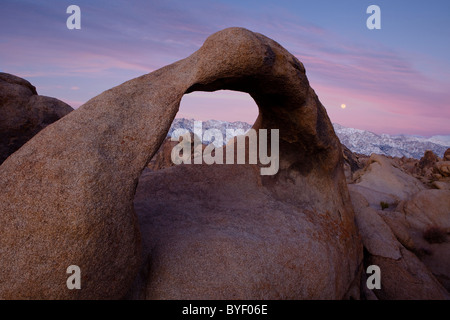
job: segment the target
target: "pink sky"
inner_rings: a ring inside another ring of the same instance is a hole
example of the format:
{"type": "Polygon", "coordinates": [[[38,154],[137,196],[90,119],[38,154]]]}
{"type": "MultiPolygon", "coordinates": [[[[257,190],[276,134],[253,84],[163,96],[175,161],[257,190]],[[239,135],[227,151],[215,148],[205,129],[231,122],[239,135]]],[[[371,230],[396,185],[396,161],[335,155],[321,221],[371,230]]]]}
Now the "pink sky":
{"type": "MultiPolygon", "coordinates": [[[[378,133],[431,135],[450,134],[450,89],[450,49],[447,13],[450,9],[450,1],[438,1],[431,3],[408,3],[407,7],[394,1],[379,0],[383,15],[382,30],[370,31],[365,27],[367,1],[338,2],[321,0],[312,2],[280,1],[230,1],[196,0],[191,2],[134,0],[132,6],[123,1],[77,1],[82,11],[82,30],[70,31],[65,26],[67,1],[45,0],[36,2],[24,0],[3,0],[0,15],[0,71],[14,74],[25,78],[35,85],[39,94],[56,97],[76,108],[91,98],[112,87],[186,57],[199,48],[209,34],[230,26],[241,26],[264,34],[278,42],[303,62],[311,85],[326,108],[331,120],[345,126],[368,130],[378,133]],[[341,103],[348,106],[344,109],[340,108],[341,103]]],[[[178,117],[254,122],[258,110],[248,94],[220,91],[215,93],[193,93],[183,98],[178,117]]]]}

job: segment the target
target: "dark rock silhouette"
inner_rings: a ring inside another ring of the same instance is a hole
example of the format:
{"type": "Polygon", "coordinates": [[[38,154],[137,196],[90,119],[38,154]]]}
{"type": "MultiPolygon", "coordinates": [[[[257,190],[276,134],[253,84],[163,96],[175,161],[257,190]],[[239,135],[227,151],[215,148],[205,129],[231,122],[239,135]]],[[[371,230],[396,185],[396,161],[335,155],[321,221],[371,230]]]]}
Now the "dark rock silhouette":
{"type": "Polygon", "coordinates": [[[433,167],[435,163],[439,161],[438,157],[434,153],[433,151],[429,150],[427,150],[424,154],[424,155],[420,160],[418,164],[419,168],[423,170],[427,168],[433,167]]]}
{"type": "Polygon", "coordinates": [[[450,161],[450,148],[448,148],[445,152],[443,157],[443,161],[450,161]]]}
{"type": "Polygon", "coordinates": [[[58,120],[73,110],[69,105],[57,99],[38,95],[34,86],[27,81],[23,79],[13,75],[5,73],[0,73],[0,164],[11,154],[17,150],[25,143],[41,130],[50,124],[58,120]]]}

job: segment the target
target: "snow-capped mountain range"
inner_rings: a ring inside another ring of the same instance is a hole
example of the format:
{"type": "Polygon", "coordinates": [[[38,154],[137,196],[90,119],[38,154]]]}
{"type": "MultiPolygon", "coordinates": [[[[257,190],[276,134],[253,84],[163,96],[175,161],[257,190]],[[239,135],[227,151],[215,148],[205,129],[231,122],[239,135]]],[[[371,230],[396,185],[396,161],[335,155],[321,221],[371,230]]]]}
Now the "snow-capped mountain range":
{"type": "MultiPolygon", "coordinates": [[[[222,145],[217,143],[219,142],[213,140],[211,135],[204,131],[211,129],[218,129],[222,134],[223,139],[222,143],[225,144],[232,138],[236,135],[245,133],[253,126],[245,122],[238,121],[234,122],[230,122],[217,120],[208,120],[202,122],[203,143],[208,144],[211,140],[217,148],[222,145]],[[227,134],[227,129],[232,129],[237,131],[236,134],[227,134]]],[[[194,132],[194,119],[176,118],[173,122],[171,127],[169,130],[168,136],[172,136],[176,129],[185,129],[190,132],[194,132]]]]}
{"type": "Polygon", "coordinates": [[[342,143],[346,146],[353,152],[368,155],[373,153],[397,157],[406,157],[420,159],[426,150],[432,150],[437,156],[442,157],[447,148],[450,147],[450,136],[435,136],[428,138],[406,135],[393,135],[383,134],[379,135],[368,131],[344,127],[338,124],[333,124],[335,131],[342,143]]]}
{"type": "MultiPolygon", "coordinates": [[[[338,124],[333,124],[335,131],[341,142],[353,152],[361,154],[369,155],[373,153],[397,157],[406,157],[420,159],[426,150],[432,150],[437,156],[442,157],[446,149],[450,147],[450,136],[435,136],[428,138],[406,135],[400,135],[376,134],[369,131],[351,128],[347,128],[338,124]]],[[[231,122],[215,120],[202,121],[203,134],[207,129],[218,129],[224,138],[224,144],[233,136],[227,136],[227,129],[241,129],[240,133],[244,133],[251,128],[250,124],[241,121],[231,122]]],[[[175,129],[186,129],[193,133],[194,123],[194,119],[177,118],[173,122],[168,135],[171,137],[175,129]]],[[[211,141],[211,137],[203,136],[204,143],[211,141]]]]}

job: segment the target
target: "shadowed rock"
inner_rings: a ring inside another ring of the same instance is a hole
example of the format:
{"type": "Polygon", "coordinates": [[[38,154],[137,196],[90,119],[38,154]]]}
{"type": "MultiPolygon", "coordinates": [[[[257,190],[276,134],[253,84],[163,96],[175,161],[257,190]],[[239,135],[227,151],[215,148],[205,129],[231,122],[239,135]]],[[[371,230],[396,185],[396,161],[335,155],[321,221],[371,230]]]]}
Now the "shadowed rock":
{"type": "MultiPolygon", "coordinates": [[[[270,296],[288,297],[299,298],[344,298],[359,281],[358,275],[362,256],[362,250],[343,173],[341,147],[325,110],[309,85],[303,65],[280,45],[262,35],[239,28],[230,28],[210,36],[199,50],[185,59],[106,91],[39,133],[0,166],[0,257],[0,298],[120,298],[125,294],[138,272],[141,257],[139,232],[133,202],[139,176],[166,136],[184,94],[198,90],[210,91],[226,89],[248,92],[259,106],[259,115],[254,125],[255,129],[280,129],[280,169],[277,175],[260,177],[258,165],[238,166],[237,172],[253,177],[244,188],[253,185],[256,171],[259,185],[258,197],[266,197],[272,204],[287,203],[287,207],[273,208],[269,222],[276,218],[276,210],[280,210],[280,217],[293,215],[292,219],[280,218],[286,231],[286,223],[294,222],[292,229],[302,234],[286,253],[293,259],[283,257],[283,244],[274,249],[283,263],[271,262],[265,272],[261,259],[254,262],[246,260],[227,272],[248,268],[260,272],[244,281],[227,284],[238,286],[218,293],[200,292],[201,297],[233,298],[232,292],[252,293],[267,290],[270,296]],[[82,274],[82,290],[68,290],[66,286],[66,268],[72,264],[80,266],[82,274]],[[295,285],[282,284],[273,288],[265,286],[268,282],[284,280],[274,277],[274,273],[287,274],[290,267],[294,272],[295,285]]],[[[170,170],[175,173],[156,180],[150,189],[153,193],[158,183],[169,182],[162,189],[157,207],[145,208],[169,216],[164,231],[153,245],[150,258],[148,249],[144,253],[144,261],[161,268],[147,271],[148,297],[167,298],[197,296],[194,281],[201,279],[202,269],[184,283],[181,292],[173,288],[165,293],[166,283],[173,283],[171,270],[178,267],[169,263],[180,261],[174,258],[180,238],[171,243],[170,233],[179,228],[172,228],[173,213],[162,205],[171,185],[200,171],[194,165],[167,169],[156,172],[161,174],[170,170]]],[[[239,242],[221,242],[216,233],[211,241],[233,256],[233,246],[239,246],[239,242]]],[[[247,211],[246,198],[234,198],[242,200],[233,204],[238,218],[247,211]]],[[[192,240],[187,232],[186,239],[199,245],[201,249],[188,252],[200,254],[209,249],[201,237],[192,240]]],[[[256,249],[270,251],[271,242],[259,239],[256,249]]],[[[221,288],[231,279],[229,274],[216,280],[221,288]]],[[[214,207],[198,205],[195,209],[209,211],[214,211],[214,207]]],[[[191,268],[199,267],[188,260],[185,265],[191,268]]],[[[227,171],[227,165],[218,168],[209,170],[227,171]]],[[[212,277],[203,272],[206,284],[212,277]]],[[[207,193],[203,196],[204,202],[209,202],[207,193]]],[[[212,176],[219,179],[226,172],[212,176]]],[[[277,232],[272,227],[266,232],[277,232]]]]}
{"type": "MultiPolygon", "coordinates": [[[[387,214],[382,211],[371,208],[368,201],[353,187],[349,187],[355,211],[356,220],[365,249],[364,262],[365,269],[370,265],[379,265],[381,272],[381,289],[373,290],[374,294],[381,300],[401,300],[406,299],[410,300],[431,299],[449,299],[450,295],[436,278],[434,272],[439,273],[444,279],[448,272],[443,271],[448,260],[448,254],[428,260],[426,266],[410,249],[416,251],[416,239],[411,239],[412,227],[421,222],[413,213],[400,214],[393,212],[387,214]],[[427,266],[434,266],[433,274],[427,266]]],[[[447,218],[446,209],[441,209],[434,213],[442,221],[447,218]]],[[[426,190],[418,193],[418,195],[427,193],[433,195],[448,192],[440,190],[426,190]]],[[[432,217],[426,212],[420,210],[420,214],[426,222],[432,217]]],[[[441,253],[449,247],[444,244],[439,247],[441,253]]],[[[442,205],[446,199],[434,197],[434,202],[439,198],[442,205]]],[[[411,199],[412,204],[407,207],[419,208],[411,199]]]]}
{"type": "Polygon", "coordinates": [[[434,152],[430,150],[426,150],[423,157],[420,160],[418,164],[418,167],[423,170],[434,166],[436,162],[440,161],[434,152]]]}
{"type": "Polygon", "coordinates": [[[0,164],[11,154],[17,150],[37,133],[50,124],[58,120],[73,110],[69,105],[57,99],[49,97],[37,95],[36,89],[28,81],[10,74],[4,73],[0,73],[0,164]]]}

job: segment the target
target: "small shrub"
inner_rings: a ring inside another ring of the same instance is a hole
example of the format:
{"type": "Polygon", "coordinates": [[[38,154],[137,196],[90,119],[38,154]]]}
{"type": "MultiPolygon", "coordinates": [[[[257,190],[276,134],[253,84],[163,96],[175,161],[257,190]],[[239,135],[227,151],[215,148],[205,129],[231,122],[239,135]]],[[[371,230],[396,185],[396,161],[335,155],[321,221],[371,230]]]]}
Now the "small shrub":
{"type": "Polygon", "coordinates": [[[423,234],[423,238],[430,244],[435,243],[442,243],[446,241],[446,231],[441,228],[437,226],[431,226],[425,230],[423,234]]]}
{"type": "Polygon", "coordinates": [[[389,208],[389,204],[387,202],[381,201],[380,204],[382,210],[389,208]]]}

